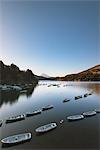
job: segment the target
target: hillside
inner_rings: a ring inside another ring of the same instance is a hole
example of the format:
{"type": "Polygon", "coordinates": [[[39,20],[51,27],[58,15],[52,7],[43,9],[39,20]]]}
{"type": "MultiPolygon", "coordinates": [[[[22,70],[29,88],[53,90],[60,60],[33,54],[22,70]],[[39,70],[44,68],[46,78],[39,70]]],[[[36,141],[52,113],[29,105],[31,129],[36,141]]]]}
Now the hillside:
{"type": "Polygon", "coordinates": [[[35,76],[32,72],[32,71],[28,69],[25,71],[20,70],[16,65],[12,64],[9,66],[5,65],[1,60],[0,62],[0,84],[31,84],[29,83],[34,84],[36,84],[38,81],[35,76]]]}
{"type": "Polygon", "coordinates": [[[20,70],[16,65],[12,64],[9,66],[5,65],[1,60],[0,63],[0,84],[28,84],[33,83],[31,84],[35,83],[35,85],[38,81],[39,80],[53,80],[70,81],[100,81],[100,65],[98,65],[84,71],[80,72],[76,74],[71,74],[67,75],[64,77],[49,77],[49,78],[42,76],[38,76],[34,74],[33,73],[32,71],[28,69],[25,71],[20,70]]]}
{"type": "Polygon", "coordinates": [[[67,75],[64,77],[57,77],[56,80],[69,81],[100,81],[100,65],[96,65],[98,66],[95,66],[89,69],[76,74],[73,74],[67,75]]]}

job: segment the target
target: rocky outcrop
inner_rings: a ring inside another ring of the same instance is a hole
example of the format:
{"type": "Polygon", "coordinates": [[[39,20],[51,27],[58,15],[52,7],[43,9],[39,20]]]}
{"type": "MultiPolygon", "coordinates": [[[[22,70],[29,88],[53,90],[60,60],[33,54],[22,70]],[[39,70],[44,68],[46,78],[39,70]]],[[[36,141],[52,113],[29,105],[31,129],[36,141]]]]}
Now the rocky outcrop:
{"type": "Polygon", "coordinates": [[[34,74],[33,74],[31,70],[28,69],[25,71],[20,70],[19,67],[15,66],[17,65],[12,64],[9,66],[5,65],[1,60],[0,63],[0,84],[36,84],[38,82],[38,78],[37,80],[34,74]]]}

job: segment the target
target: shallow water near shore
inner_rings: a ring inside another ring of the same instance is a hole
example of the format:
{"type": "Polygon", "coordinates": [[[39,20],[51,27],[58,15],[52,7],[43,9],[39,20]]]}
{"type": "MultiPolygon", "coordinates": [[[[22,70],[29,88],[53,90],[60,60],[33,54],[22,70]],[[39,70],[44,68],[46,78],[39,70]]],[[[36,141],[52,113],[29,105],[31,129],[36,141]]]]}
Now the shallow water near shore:
{"type": "Polygon", "coordinates": [[[22,144],[7,148],[2,148],[2,144],[0,143],[1,150],[2,149],[7,149],[11,150],[16,149],[58,149],[100,149],[100,113],[97,113],[97,115],[85,118],[81,120],[72,122],[68,122],[67,117],[67,116],[81,114],[86,111],[91,111],[97,108],[100,108],[100,82],[76,82],[54,81],[40,81],[38,85],[34,88],[34,90],[29,93],[15,93],[8,91],[10,92],[2,92],[0,98],[0,120],[4,120],[3,124],[0,128],[0,139],[4,138],[11,135],[19,134],[29,132],[33,133],[32,134],[32,139],[28,142],[22,144]],[[54,108],[46,111],[42,111],[42,113],[35,116],[27,117],[24,120],[8,124],[5,123],[5,120],[10,117],[22,114],[24,114],[27,112],[31,112],[40,109],[45,106],[47,106],[48,105],[52,105],[55,107],[54,108]],[[36,128],[46,124],[50,123],[55,121],[58,125],[56,129],[49,132],[45,134],[38,136],[36,135],[35,130],[36,128]],[[75,100],[75,96],[82,95],[82,97],[85,93],[89,93],[92,92],[94,93],[85,98],[83,97],[77,100],[75,100]],[[64,98],[70,99],[70,101],[63,103],[64,98]],[[65,121],[61,124],[60,125],[60,120],[64,119],[63,120],[65,121]],[[56,84],[60,86],[54,86],[50,84],[56,84]],[[50,85],[52,86],[47,86],[50,85]]]}

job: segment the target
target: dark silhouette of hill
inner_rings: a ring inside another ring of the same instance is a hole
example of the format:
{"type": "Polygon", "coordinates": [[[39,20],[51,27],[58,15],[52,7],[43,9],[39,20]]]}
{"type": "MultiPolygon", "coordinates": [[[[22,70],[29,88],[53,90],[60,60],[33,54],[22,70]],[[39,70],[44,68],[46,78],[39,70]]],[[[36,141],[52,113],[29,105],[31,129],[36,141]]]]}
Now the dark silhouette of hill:
{"type": "Polygon", "coordinates": [[[0,63],[0,84],[35,84],[39,81],[38,80],[32,72],[32,71],[28,69],[25,71],[20,70],[16,65],[12,64],[9,66],[5,65],[1,60],[0,63]]]}
{"type": "Polygon", "coordinates": [[[9,66],[5,65],[1,60],[0,62],[0,84],[28,84],[32,83],[37,84],[38,82],[38,80],[54,80],[71,81],[100,81],[100,65],[98,65],[86,70],[75,74],[71,74],[67,75],[64,77],[47,77],[49,78],[41,76],[40,76],[33,74],[33,72],[32,71],[28,69],[25,71],[20,70],[16,65],[12,64],[9,66]]]}

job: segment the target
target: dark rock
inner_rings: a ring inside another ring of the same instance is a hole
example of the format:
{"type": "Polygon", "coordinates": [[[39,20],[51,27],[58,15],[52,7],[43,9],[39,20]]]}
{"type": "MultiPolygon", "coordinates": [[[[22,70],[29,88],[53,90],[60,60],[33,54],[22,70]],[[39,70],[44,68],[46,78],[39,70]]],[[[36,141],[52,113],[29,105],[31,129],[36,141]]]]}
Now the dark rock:
{"type": "Polygon", "coordinates": [[[21,71],[16,65],[12,64],[9,66],[5,65],[1,60],[0,62],[0,84],[18,84],[16,85],[21,84],[31,84],[29,83],[33,84],[38,82],[38,78],[37,80],[34,74],[33,74],[31,70],[27,69],[27,71],[21,71]]]}

